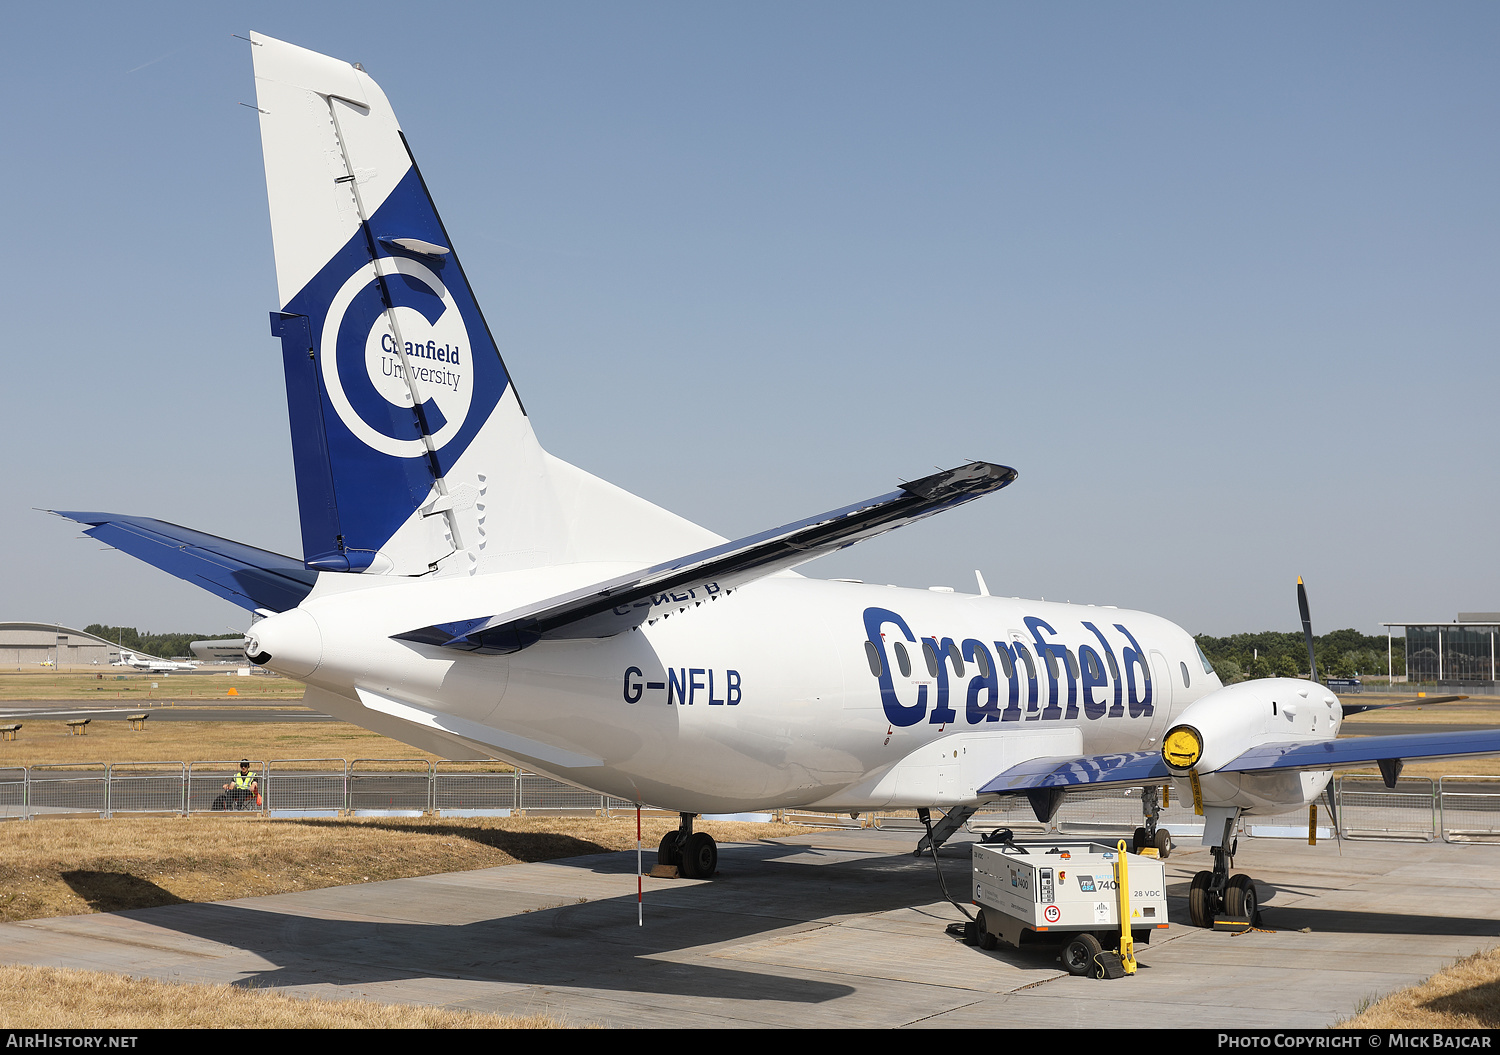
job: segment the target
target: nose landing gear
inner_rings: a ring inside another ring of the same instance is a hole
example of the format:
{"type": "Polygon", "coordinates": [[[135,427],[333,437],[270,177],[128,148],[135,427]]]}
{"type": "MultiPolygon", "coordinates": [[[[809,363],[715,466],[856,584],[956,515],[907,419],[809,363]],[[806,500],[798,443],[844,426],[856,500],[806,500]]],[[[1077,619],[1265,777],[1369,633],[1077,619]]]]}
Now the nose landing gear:
{"type": "Polygon", "coordinates": [[[1213,869],[1198,872],[1193,878],[1189,891],[1189,914],[1192,925],[1204,928],[1223,926],[1232,928],[1255,926],[1259,921],[1258,894],[1252,878],[1245,874],[1230,874],[1238,840],[1231,835],[1238,815],[1238,810],[1229,810],[1224,822],[1219,845],[1211,847],[1214,861],[1213,869]]]}

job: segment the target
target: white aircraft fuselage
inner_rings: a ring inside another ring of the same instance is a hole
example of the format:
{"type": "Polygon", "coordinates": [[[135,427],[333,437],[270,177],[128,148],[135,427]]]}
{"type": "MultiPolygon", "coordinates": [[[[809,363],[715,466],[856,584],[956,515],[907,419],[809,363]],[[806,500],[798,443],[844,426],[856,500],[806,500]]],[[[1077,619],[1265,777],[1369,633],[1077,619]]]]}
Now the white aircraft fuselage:
{"type": "MultiPolygon", "coordinates": [[[[473,579],[435,580],[325,593],[327,578],[297,610],[257,622],[249,634],[271,669],[306,682],[322,705],[368,725],[373,703],[404,719],[402,735],[411,740],[412,708],[430,712],[434,734],[464,741],[474,755],[500,753],[510,761],[632,801],[687,811],[718,813],[796,806],[854,811],[973,802],[979,785],[1014,762],[1036,757],[1152,750],[1175,715],[1222,684],[1204,664],[1190,634],[1163,618],[1137,611],[812,579],[786,573],[724,593],[687,596],[635,631],[597,639],[542,641],[512,655],[475,655],[392,639],[394,635],[457,610],[505,608],[523,595],[558,593],[556,568],[473,579]],[[866,641],[881,643],[876,664],[866,641]]],[[[601,578],[601,568],[578,568],[583,582],[601,578]]]]}

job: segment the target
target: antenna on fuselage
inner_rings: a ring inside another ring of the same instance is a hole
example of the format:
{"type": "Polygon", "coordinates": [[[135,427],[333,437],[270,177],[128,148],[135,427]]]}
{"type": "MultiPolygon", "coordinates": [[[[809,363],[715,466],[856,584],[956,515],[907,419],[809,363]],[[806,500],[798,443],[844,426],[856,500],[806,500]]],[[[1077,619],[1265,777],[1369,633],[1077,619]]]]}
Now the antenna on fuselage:
{"type": "Polygon", "coordinates": [[[974,573],[976,577],[980,596],[987,597],[991,595],[980,569],[975,569],[974,573]]]}

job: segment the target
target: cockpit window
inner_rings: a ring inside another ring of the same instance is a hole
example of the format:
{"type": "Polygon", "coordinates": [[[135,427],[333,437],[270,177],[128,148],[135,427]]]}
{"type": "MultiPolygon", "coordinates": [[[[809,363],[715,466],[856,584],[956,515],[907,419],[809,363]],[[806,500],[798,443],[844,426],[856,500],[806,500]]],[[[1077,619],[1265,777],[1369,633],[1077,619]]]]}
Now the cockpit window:
{"type": "Polygon", "coordinates": [[[1212,664],[1200,646],[1195,642],[1195,647],[1206,674],[1214,674],[1215,672],[1212,664]]]}

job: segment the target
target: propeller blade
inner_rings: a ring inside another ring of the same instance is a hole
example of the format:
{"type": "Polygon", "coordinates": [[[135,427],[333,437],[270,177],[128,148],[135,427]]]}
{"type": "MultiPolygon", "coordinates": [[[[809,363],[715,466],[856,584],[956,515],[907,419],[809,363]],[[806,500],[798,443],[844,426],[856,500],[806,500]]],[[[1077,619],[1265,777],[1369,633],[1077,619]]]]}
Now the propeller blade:
{"type": "Polygon", "coordinates": [[[1342,703],[1342,712],[1344,717],[1379,709],[1400,708],[1452,702],[1469,699],[1468,695],[1450,695],[1446,696],[1420,697],[1397,702],[1379,703],[1342,703]]]}
{"type": "Polygon", "coordinates": [[[1314,682],[1318,681],[1314,650],[1310,612],[1305,587],[1302,579],[1299,575],[1297,584],[1298,602],[1301,619],[1309,657],[1310,680],[1314,682]]]}

